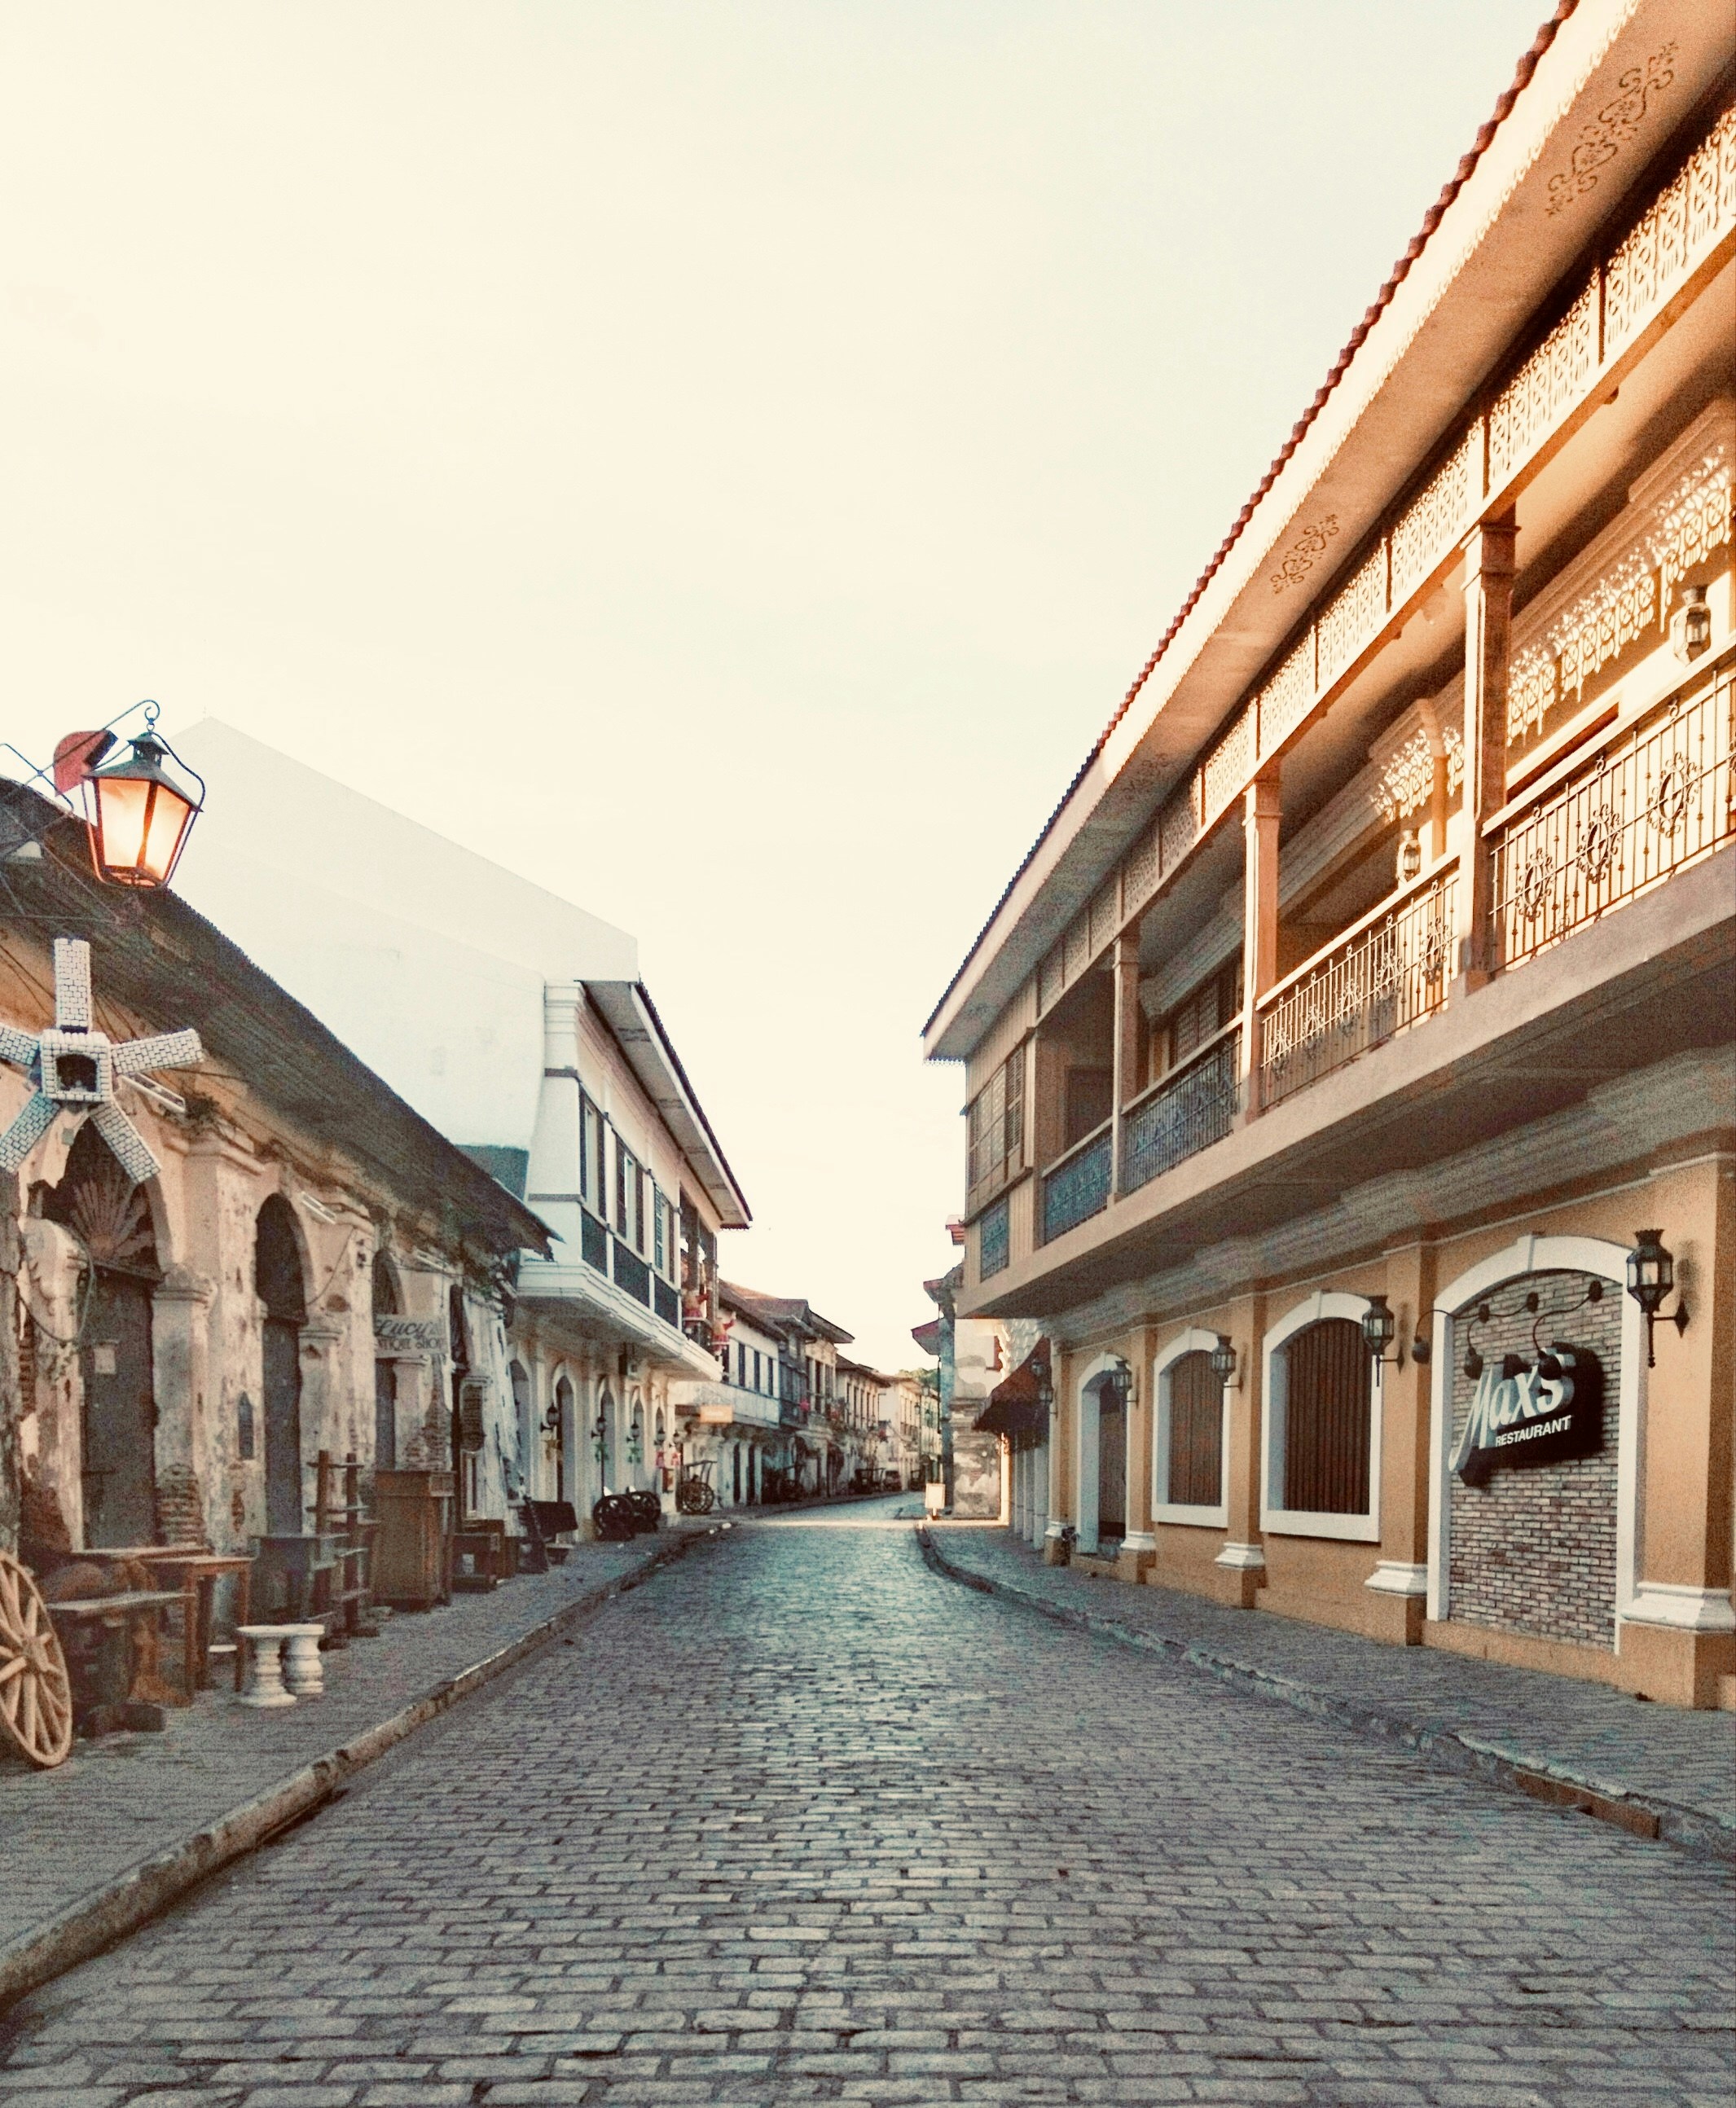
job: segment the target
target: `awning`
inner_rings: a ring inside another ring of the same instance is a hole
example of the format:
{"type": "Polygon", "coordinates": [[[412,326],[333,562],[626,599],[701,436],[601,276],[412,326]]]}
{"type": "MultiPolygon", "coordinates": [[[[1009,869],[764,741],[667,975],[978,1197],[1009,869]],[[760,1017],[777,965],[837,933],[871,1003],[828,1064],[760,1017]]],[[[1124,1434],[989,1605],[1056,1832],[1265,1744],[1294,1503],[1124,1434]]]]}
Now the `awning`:
{"type": "Polygon", "coordinates": [[[1041,1399],[1035,1369],[1039,1363],[1046,1367],[1050,1361],[1048,1339],[1040,1336],[1024,1361],[991,1392],[988,1404],[972,1422],[974,1430],[1003,1435],[1015,1440],[1047,1435],[1048,1412],[1041,1399]]]}

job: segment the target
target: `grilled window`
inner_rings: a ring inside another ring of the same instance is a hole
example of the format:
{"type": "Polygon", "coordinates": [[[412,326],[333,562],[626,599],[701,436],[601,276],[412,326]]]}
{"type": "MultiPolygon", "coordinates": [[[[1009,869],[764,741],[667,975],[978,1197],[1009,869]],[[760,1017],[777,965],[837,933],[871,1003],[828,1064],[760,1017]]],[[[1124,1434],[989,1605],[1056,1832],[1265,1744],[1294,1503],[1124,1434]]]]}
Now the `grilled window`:
{"type": "Polygon", "coordinates": [[[1195,1051],[1238,1017],[1242,1001],[1241,961],[1239,957],[1196,989],[1184,1002],[1168,1014],[1152,1036],[1153,1080],[1187,1061],[1195,1051]]]}
{"type": "Polygon", "coordinates": [[[1203,1351],[1192,1351],[1180,1357],[1169,1369],[1168,1502],[1172,1504],[1216,1507],[1222,1500],[1222,1440],[1224,1395],[1222,1382],[1211,1371],[1209,1354],[1203,1351]]]}
{"type": "Polygon", "coordinates": [[[1359,1324],[1348,1318],[1327,1318],[1295,1335],[1286,1345],[1283,1480],[1285,1508],[1301,1513],[1359,1515],[1369,1513],[1372,1393],[1370,1354],[1359,1324]]]}
{"type": "Polygon", "coordinates": [[[1020,1167],[1023,1157],[1025,1053],[1023,1047],[1015,1049],[967,1108],[967,1185],[973,1191],[1020,1167]]]}

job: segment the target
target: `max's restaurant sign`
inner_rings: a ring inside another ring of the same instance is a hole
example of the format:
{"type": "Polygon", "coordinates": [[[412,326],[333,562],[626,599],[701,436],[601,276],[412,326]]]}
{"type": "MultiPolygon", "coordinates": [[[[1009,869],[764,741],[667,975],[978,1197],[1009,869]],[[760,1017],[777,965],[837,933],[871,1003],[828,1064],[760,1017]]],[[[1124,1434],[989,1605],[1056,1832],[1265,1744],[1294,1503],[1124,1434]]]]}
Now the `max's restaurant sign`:
{"type": "Polygon", "coordinates": [[[1513,1354],[1482,1367],[1468,1421],[1453,1453],[1450,1468],[1468,1485],[1484,1485],[1497,1466],[1513,1466],[1582,1458],[1596,1453],[1602,1445],[1603,1369],[1598,1357],[1589,1350],[1557,1344],[1531,1364],[1513,1354]]]}

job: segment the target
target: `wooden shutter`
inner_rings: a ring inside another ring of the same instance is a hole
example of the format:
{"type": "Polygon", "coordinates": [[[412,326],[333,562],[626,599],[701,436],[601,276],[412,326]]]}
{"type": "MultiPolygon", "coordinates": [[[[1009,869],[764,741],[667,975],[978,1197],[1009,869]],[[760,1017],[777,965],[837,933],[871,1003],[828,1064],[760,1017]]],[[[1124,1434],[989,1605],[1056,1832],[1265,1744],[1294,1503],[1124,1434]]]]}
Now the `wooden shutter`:
{"type": "Polygon", "coordinates": [[[1208,1354],[1195,1350],[1181,1357],[1169,1370],[1168,1501],[1175,1504],[1216,1507],[1221,1502],[1223,1385],[1211,1371],[1208,1354]]]}
{"type": "Polygon", "coordinates": [[[1285,1508],[1306,1513],[1359,1515],[1369,1513],[1371,1416],[1371,1357],[1359,1324],[1352,1319],[1334,1318],[1322,1321],[1290,1339],[1285,1349],[1287,1367],[1283,1475],[1285,1508]]]}

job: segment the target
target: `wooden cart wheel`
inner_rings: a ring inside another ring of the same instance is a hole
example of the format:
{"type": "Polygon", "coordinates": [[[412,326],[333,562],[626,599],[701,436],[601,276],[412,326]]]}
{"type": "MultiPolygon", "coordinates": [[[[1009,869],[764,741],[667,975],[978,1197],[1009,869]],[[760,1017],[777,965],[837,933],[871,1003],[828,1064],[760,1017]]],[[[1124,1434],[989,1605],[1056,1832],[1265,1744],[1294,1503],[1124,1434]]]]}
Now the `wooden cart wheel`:
{"type": "Polygon", "coordinates": [[[45,1604],[31,1573],[11,1556],[0,1552],[0,1723],[30,1764],[40,1768],[52,1768],[65,1760],[72,1743],[73,1715],[70,1683],[64,1655],[45,1604]]]}

